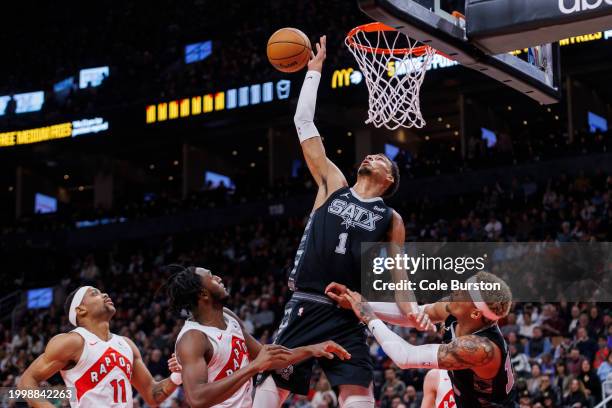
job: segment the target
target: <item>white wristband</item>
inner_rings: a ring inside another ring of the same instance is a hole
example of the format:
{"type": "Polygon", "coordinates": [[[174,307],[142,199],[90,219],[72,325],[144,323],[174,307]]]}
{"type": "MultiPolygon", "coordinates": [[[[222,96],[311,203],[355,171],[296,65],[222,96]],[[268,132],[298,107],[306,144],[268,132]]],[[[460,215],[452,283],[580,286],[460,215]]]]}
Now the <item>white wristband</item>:
{"type": "Polygon", "coordinates": [[[308,139],[320,136],[319,132],[314,123],[314,117],[316,105],[317,92],[321,77],[321,73],[317,71],[308,71],[302,86],[294,120],[299,139],[301,143],[308,139]]]}
{"type": "Polygon", "coordinates": [[[175,384],[176,385],[181,385],[182,383],[182,374],[178,372],[173,372],[172,374],[171,372],[170,378],[171,382],[175,384]]]}
{"type": "Polygon", "coordinates": [[[438,368],[438,360],[437,355],[440,344],[430,344],[418,346],[413,346],[392,331],[378,318],[369,322],[368,327],[383,350],[396,365],[403,369],[414,368],[438,368]]]}

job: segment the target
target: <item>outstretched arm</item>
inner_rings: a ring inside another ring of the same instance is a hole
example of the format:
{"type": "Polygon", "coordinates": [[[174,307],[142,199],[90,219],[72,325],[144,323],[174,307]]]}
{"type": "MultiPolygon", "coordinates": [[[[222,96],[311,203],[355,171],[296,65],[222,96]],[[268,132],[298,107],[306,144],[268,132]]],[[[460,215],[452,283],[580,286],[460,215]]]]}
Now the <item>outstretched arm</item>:
{"type": "Polygon", "coordinates": [[[326,36],[321,36],[320,43],[316,44],[317,51],[308,64],[308,70],[301,90],[294,121],[306,163],[319,188],[315,204],[315,208],[319,207],[331,193],[342,187],[347,185],[345,177],[337,167],[327,156],[319,132],[314,123],[314,115],[316,107],[317,90],[320,82],[323,63],[326,57],[326,36]]]}
{"type": "Polygon", "coordinates": [[[497,346],[489,339],[473,335],[467,335],[458,337],[448,344],[429,344],[418,346],[411,345],[391,330],[377,317],[369,304],[360,294],[348,290],[345,296],[350,302],[355,313],[360,320],[367,325],[374,336],[387,355],[401,368],[440,368],[449,370],[476,369],[495,365],[494,370],[486,370],[495,372],[499,366],[501,355],[497,346]]]}
{"type": "Polygon", "coordinates": [[[177,357],[182,367],[182,374],[183,384],[188,404],[195,407],[210,407],[225,401],[256,374],[263,371],[284,367],[290,352],[282,346],[262,346],[256,358],[244,367],[237,370],[219,381],[208,382],[208,364],[205,357],[212,347],[208,339],[203,333],[193,330],[186,333],[177,344],[177,357]]]}
{"type": "MultiPolygon", "coordinates": [[[[326,341],[321,343],[290,349],[291,354],[287,359],[287,365],[296,364],[310,358],[315,358],[324,357],[329,359],[333,359],[335,355],[342,360],[350,359],[351,355],[342,347],[333,341],[326,341]]],[[[257,357],[262,346],[252,335],[245,330],[242,320],[235,315],[230,309],[224,307],[224,311],[236,319],[241,326],[246,345],[250,356],[253,359],[257,357]]]]}
{"type": "MultiPolygon", "coordinates": [[[[37,389],[40,383],[66,367],[70,364],[78,361],[84,345],[84,341],[82,337],[75,333],[59,334],[52,338],[47,345],[44,352],[28,367],[21,377],[17,388],[24,390],[29,389],[37,389]]],[[[32,407],[39,408],[53,408],[53,405],[46,401],[28,400],[28,404],[32,407]]]]}
{"type": "Polygon", "coordinates": [[[142,396],[148,406],[157,406],[171,395],[175,391],[178,386],[169,377],[159,382],[155,381],[149,370],[144,363],[140,352],[131,339],[124,337],[132,350],[134,356],[132,384],[142,396]]]}

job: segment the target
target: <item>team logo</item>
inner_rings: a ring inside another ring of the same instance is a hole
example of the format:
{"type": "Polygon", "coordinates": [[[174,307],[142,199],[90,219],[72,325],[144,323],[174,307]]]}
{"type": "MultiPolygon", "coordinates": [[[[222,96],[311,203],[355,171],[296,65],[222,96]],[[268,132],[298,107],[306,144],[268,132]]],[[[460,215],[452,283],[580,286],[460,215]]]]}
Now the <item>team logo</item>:
{"type": "Polygon", "coordinates": [[[376,222],[382,219],[383,217],[353,203],[338,199],[334,199],[328,208],[329,213],[337,215],[343,219],[341,225],[345,226],[347,230],[352,227],[358,227],[368,231],[374,231],[376,228],[376,222]]]}
{"type": "Polygon", "coordinates": [[[293,365],[288,365],[290,366],[281,369],[277,369],[276,372],[279,375],[286,381],[290,381],[289,380],[294,370],[293,367],[293,365]]]}

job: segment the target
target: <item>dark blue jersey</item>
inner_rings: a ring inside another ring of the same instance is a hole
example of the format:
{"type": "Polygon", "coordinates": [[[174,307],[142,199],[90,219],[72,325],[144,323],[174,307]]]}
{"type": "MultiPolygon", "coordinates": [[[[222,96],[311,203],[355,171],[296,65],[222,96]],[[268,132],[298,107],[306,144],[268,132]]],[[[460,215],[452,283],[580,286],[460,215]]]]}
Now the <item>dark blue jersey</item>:
{"type": "Polygon", "coordinates": [[[393,214],[393,209],[385,204],[381,197],[366,199],[360,198],[350,187],[344,187],[333,193],[320,208],[316,209],[309,218],[296,255],[293,269],[289,277],[290,289],[323,293],[327,285],[332,282],[342,283],[352,290],[360,290],[361,274],[361,243],[387,241],[393,214]]]}
{"type": "MultiPolygon", "coordinates": [[[[491,379],[485,379],[478,377],[474,371],[468,369],[448,371],[453,387],[457,408],[511,408],[518,407],[515,402],[514,383],[514,376],[506,342],[497,324],[493,325],[476,332],[473,335],[487,338],[499,347],[501,354],[501,364],[495,377],[491,379]]],[[[444,343],[449,343],[454,339],[457,321],[455,317],[449,316],[445,323],[444,343]]]]}

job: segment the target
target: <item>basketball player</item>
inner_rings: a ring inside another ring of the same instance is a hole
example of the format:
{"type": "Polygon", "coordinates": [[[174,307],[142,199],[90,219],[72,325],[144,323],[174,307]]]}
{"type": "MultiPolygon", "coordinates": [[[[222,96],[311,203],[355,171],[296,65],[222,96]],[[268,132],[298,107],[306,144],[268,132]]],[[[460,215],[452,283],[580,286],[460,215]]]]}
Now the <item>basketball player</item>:
{"type": "Polygon", "coordinates": [[[262,345],[244,330],[242,322],[228,309],[223,307],[223,301],[229,296],[220,278],[204,268],[170,266],[175,272],[166,284],[166,291],[172,308],[176,311],[187,310],[191,315],[177,337],[176,348],[177,359],[182,368],[183,387],[189,404],[194,407],[252,408],[252,377],[265,370],[281,368],[312,357],[322,357],[333,359],[335,354],[341,361],[351,357],[342,347],[331,341],[291,350],[279,345],[262,345]]]}
{"type": "MultiPolygon", "coordinates": [[[[132,384],[149,406],[156,406],[170,396],[180,383],[176,374],[159,382],[155,381],[143,361],[140,353],[135,344],[128,338],[111,333],[109,329],[110,321],[116,310],[110,297],[96,288],[89,286],[83,286],[72,292],[66,299],[65,310],[68,315],[70,323],[76,327],[72,332],[57,335],[50,340],[44,351],[26,370],[20,379],[19,388],[26,389],[36,389],[40,382],[44,381],[59,371],[67,387],[74,388],[76,395],[75,401],[70,401],[71,407],[88,408],[108,407],[129,408],[133,407],[132,384]]],[[[54,408],[51,403],[41,400],[29,400],[31,407],[54,408]]]]}
{"type": "MultiPolygon", "coordinates": [[[[322,36],[316,45],[317,53],[312,55],[301,91],[294,119],[301,147],[308,167],[318,187],[316,198],[295,258],[295,263],[289,277],[289,287],[295,292],[286,306],[284,317],[274,342],[290,348],[333,339],[353,356],[349,361],[325,360],[320,363],[331,385],[339,388],[340,406],[350,408],[372,408],[375,402],[372,390],[373,369],[367,346],[365,329],[350,311],[339,309],[326,294],[328,285],[334,281],[353,289],[360,288],[360,266],[361,243],[386,241],[402,246],[405,239],[405,230],[401,216],[385,203],[383,198],[392,196],[400,185],[398,166],[383,154],[366,155],[359,168],[356,183],[350,188],[341,171],[326,155],[320,134],[313,121],[315,111],[317,91],[326,54],[326,37],[322,36]]],[[[254,408],[280,407],[290,392],[304,395],[308,393],[314,360],[271,373],[261,380],[256,392],[254,408]]]]}
{"type": "Polygon", "coordinates": [[[456,406],[451,381],[446,370],[434,369],[428,371],[425,377],[423,388],[423,399],[421,404],[421,408],[455,408],[456,406]]]}
{"type": "Polygon", "coordinates": [[[426,305],[422,307],[433,322],[445,322],[444,344],[432,344],[413,346],[392,331],[378,318],[369,304],[359,293],[347,289],[343,296],[350,304],[354,312],[361,321],[367,325],[387,355],[401,368],[438,368],[447,370],[452,383],[456,402],[458,408],[472,408],[515,407],[514,396],[514,378],[507,346],[496,321],[508,315],[512,300],[512,295],[506,283],[490,273],[480,272],[466,281],[471,284],[483,282],[501,284],[501,290],[488,291],[480,289],[453,292],[448,300],[426,305]]]}

